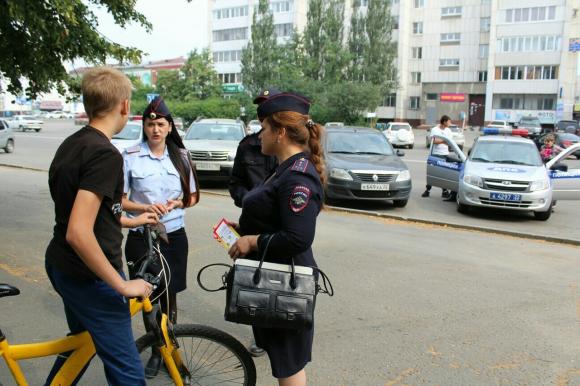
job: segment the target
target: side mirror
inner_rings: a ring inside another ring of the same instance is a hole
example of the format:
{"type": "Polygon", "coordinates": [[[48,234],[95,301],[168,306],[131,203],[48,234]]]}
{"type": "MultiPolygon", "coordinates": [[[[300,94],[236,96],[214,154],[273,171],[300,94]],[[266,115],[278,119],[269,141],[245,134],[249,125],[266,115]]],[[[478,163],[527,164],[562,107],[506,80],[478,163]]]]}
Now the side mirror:
{"type": "Polygon", "coordinates": [[[550,169],[550,170],[566,172],[568,171],[568,165],[561,163],[557,163],[553,165],[552,165],[550,169]]]}
{"type": "Polygon", "coordinates": [[[405,152],[402,150],[398,149],[397,151],[396,149],[396,154],[398,157],[402,157],[405,156],[405,152]]]}

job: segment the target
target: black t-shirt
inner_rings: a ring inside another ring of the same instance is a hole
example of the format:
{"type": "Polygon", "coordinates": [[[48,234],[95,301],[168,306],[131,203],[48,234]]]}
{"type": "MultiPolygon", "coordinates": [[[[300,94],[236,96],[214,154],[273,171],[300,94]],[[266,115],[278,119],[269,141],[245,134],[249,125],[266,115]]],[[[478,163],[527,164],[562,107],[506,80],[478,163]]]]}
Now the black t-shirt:
{"type": "Polygon", "coordinates": [[[103,197],[94,225],[94,232],[99,245],[114,268],[118,270],[122,268],[122,236],[120,220],[122,209],[121,201],[123,192],[123,161],[122,156],[103,133],[89,126],[85,126],[65,140],[58,149],[49,170],[49,184],[51,195],[55,205],[55,222],[53,237],[46,251],[47,262],[66,274],[88,279],[97,279],[96,275],[89,269],[66,241],[66,234],[72,209],[77,193],[81,189],[92,192],[103,197]]]}

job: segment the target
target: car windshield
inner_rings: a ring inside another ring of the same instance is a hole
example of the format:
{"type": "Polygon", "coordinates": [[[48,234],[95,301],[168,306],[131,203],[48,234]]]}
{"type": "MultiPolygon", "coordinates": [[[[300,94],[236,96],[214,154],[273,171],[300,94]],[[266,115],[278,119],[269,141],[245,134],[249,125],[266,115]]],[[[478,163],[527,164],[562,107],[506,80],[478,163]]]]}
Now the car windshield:
{"type": "Polygon", "coordinates": [[[326,147],[326,151],[329,153],[340,154],[356,154],[379,155],[384,155],[388,156],[394,154],[392,147],[384,136],[378,133],[358,132],[327,132],[326,147]]]}
{"type": "Polygon", "coordinates": [[[402,124],[393,124],[395,125],[391,125],[390,128],[391,131],[405,130],[409,130],[411,129],[410,126],[402,124]]]}
{"type": "Polygon", "coordinates": [[[540,155],[535,145],[530,143],[526,143],[503,141],[478,141],[472,150],[470,160],[476,162],[509,164],[516,165],[541,166],[542,162],[540,155]]]}
{"type": "Polygon", "coordinates": [[[558,122],[557,123],[557,127],[561,129],[564,129],[568,127],[569,126],[573,126],[571,127],[577,128],[579,127],[578,123],[575,121],[560,121],[558,122]]]}
{"type": "Polygon", "coordinates": [[[142,129],[142,128],[141,124],[127,124],[123,129],[122,131],[112,137],[113,139],[130,140],[135,140],[139,139],[142,129]]]}
{"type": "Polygon", "coordinates": [[[241,126],[237,125],[209,123],[198,123],[191,126],[185,138],[187,140],[230,140],[239,141],[244,138],[244,131],[241,126]]]}
{"type": "Polygon", "coordinates": [[[36,118],[27,116],[28,117],[23,117],[24,120],[36,120],[36,118]]]}
{"type": "Polygon", "coordinates": [[[559,134],[558,136],[560,140],[576,142],[580,142],[580,137],[574,134],[568,133],[562,133],[564,134],[559,134]]]}

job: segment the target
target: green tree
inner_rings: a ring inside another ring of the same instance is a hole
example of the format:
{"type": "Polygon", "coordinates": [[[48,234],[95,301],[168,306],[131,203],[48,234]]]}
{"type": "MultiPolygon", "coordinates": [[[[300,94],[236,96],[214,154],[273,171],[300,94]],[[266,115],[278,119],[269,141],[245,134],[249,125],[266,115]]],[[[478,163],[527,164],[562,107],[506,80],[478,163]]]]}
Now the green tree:
{"type": "Polygon", "coordinates": [[[273,16],[267,0],[260,0],[257,9],[253,15],[253,22],[251,28],[251,40],[243,50],[241,59],[242,67],[242,77],[245,88],[252,94],[257,94],[259,90],[267,86],[270,86],[275,78],[276,68],[279,61],[279,49],[277,45],[277,38],[274,32],[273,16]]]}
{"type": "Polygon", "coordinates": [[[393,63],[396,56],[396,46],[392,39],[392,32],[394,21],[390,12],[390,1],[378,0],[371,0],[369,3],[366,20],[366,33],[368,41],[364,56],[365,81],[381,86],[384,92],[389,92],[395,86],[392,81],[394,80],[395,68],[393,63]]]}
{"type": "Polygon", "coordinates": [[[104,8],[112,15],[116,24],[122,27],[129,23],[134,22],[142,26],[149,32],[152,26],[142,14],[135,10],[135,0],[46,0],[40,1],[0,0],[0,74],[9,80],[8,92],[19,94],[23,91],[22,78],[28,79],[27,93],[29,97],[35,97],[38,93],[47,92],[55,87],[64,94],[67,84],[72,88],[78,88],[78,82],[73,81],[65,68],[64,63],[81,59],[91,64],[104,64],[107,58],[112,58],[122,62],[139,62],[142,52],[135,48],[122,46],[107,39],[96,30],[98,23],[93,12],[88,8],[90,3],[104,8]]]}
{"type": "Polygon", "coordinates": [[[322,60],[322,78],[330,82],[335,82],[344,78],[345,72],[345,67],[348,61],[348,53],[345,49],[344,44],[344,33],[343,29],[344,23],[344,0],[327,0],[324,12],[324,16],[322,24],[324,41],[322,60]]]}
{"type": "Polygon", "coordinates": [[[308,4],[307,21],[305,26],[303,39],[304,51],[304,75],[310,79],[315,80],[322,79],[323,75],[322,68],[323,58],[325,50],[324,23],[325,0],[309,0],[308,4]]]}
{"type": "Polygon", "coordinates": [[[347,71],[347,79],[361,82],[365,80],[364,73],[365,73],[364,64],[365,53],[368,51],[368,38],[366,34],[366,18],[365,16],[358,7],[353,7],[353,10],[350,22],[350,29],[347,47],[350,55],[350,62],[347,71]]]}

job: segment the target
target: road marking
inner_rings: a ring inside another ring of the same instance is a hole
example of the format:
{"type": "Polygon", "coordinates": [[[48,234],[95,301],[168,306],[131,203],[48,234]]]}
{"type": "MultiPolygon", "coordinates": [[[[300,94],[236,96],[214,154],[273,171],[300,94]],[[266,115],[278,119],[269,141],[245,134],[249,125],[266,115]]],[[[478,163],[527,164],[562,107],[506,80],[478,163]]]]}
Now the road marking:
{"type": "Polygon", "coordinates": [[[36,267],[25,267],[17,266],[0,263],[0,269],[1,269],[11,275],[19,278],[30,283],[36,283],[43,282],[47,281],[46,272],[36,267]]]}

